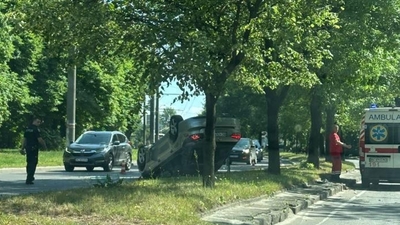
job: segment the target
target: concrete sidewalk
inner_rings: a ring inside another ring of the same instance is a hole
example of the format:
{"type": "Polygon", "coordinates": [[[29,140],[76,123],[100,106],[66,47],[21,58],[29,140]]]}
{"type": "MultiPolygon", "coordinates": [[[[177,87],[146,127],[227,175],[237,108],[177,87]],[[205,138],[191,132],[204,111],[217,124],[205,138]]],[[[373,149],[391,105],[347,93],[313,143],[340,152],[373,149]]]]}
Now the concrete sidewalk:
{"type": "Polygon", "coordinates": [[[272,197],[264,196],[240,202],[227,205],[221,208],[216,209],[203,215],[202,219],[215,224],[224,225],[269,225],[278,223],[283,221],[291,215],[307,208],[316,202],[327,198],[340,192],[347,189],[347,186],[354,185],[355,183],[360,181],[360,175],[358,170],[354,170],[352,171],[343,173],[341,176],[341,182],[334,183],[324,180],[317,181],[311,185],[305,184],[301,187],[299,187],[276,194],[272,197]]]}

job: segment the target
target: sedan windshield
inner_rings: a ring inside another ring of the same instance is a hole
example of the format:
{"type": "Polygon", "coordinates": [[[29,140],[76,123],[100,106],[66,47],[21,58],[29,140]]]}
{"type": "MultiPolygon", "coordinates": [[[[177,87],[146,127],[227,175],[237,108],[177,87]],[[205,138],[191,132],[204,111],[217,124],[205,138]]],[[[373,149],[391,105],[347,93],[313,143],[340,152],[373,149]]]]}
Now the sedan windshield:
{"type": "Polygon", "coordinates": [[[235,148],[241,148],[243,149],[248,148],[250,147],[249,143],[249,139],[247,138],[243,138],[241,139],[236,143],[235,148]]]}
{"type": "Polygon", "coordinates": [[[76,142],[78,144],[104,144],[109,143],[111,138],[111,134],[109,133],[85,133],[87,134],[83,134],[76,142]]]}

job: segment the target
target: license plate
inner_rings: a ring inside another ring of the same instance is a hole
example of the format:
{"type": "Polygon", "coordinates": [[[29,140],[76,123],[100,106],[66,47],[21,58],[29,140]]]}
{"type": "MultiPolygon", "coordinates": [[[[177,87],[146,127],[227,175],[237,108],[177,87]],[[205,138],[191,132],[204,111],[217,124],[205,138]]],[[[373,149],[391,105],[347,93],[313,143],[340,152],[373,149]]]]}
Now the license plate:
{"type": "Polygon", "coordinates": [[[86,158],[76,158],[75,161],[78,162],[88,162],[88,159],[86,158]]]}
{"type": "Polygon", "coordinates": [[[386,163],[390,160],[389,159],[388,157],[383,158],[379,157],[380,158],[376,157],[371,158],[370,156],[369,161],[370,162],[382,163],[386,163]]]}
{"type": "Polygon", "coordinates": [[[230,155],[231,158],[238,158],[240,156],[236,155],[230,155]]]}
{"type": "Polygon", "coordinates": [[[224,132],[219,132],[214,134],[216,135],[214,136],[219,137],[226,137],[226,133],[224,132]]]}

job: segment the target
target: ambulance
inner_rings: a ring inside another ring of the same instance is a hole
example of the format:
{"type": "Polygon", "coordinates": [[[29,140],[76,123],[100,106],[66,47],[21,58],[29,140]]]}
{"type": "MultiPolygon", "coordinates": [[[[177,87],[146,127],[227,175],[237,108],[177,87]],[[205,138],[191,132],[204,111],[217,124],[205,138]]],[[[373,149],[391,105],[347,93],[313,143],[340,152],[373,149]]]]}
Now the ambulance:
{"type": "Polygon", "coordinates": [[[371,183],[378,186],[379,182],[392,183],[400,183],[400,107],[388,107],[378,108],[374,106],[365,110],[365,114],[362,116],[359,144],[359,156],[360,170],[362,181],[362,185],[365,187],[369,187],[371,183]]]}

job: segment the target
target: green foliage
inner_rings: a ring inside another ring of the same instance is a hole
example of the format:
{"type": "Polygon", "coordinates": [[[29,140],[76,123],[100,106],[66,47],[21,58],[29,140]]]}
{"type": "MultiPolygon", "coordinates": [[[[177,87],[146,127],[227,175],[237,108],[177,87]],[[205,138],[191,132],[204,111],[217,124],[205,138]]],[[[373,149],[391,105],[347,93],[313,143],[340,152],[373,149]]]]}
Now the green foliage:
{"type": "Polygon", "coordinates": [[[61,56],[66,60],[62,62],[68,64],[73,62],[82,65],[89,59],[100,60],[107,60],[109,56],[114,56],[116,51],[123,46],[120,39],[123,35],[121,29],[116,29],[115,20],[115,14],[112,13],[114,9],[110,5],[103,1],[74,1],[58,0],[54,1],[40,0],[25,1],[19,6],[24,15],[23,19],[26,24],[25,27],[35,32],[43,37],[50,51],[49,53],[51,57],[61,56]],[[69,55],[71,52],[73,56],[69,55]]]}
{"type": "Polygon", "coordinates": [[[60,132],[56,130],[48,129],[50,128],[44,128],[46,129],[41,129],[41,135],[45,141],[47,146],[48,150],[56,150],[54,151],[60,150],[64,150],[66,146],[66,142],[65,138],[61,137],[60,132]]]}
{"type": "Polygon", "coordinates": [[[41,127],[52,136],[47,141],[55,148],[59,148],[64,145],[62,140],[65,135],[66,96],[67,88],[66,67],[73,61],[78,63],[77,123],[76,132],[78,136],[86,128],[123,130],[129,136],[137,126],[139,119],[138,113],[143,96],[144,89],[140,79],[141,70],[139,64],[135,63],[126,53],[118,55],[118,49],[123,45],[115,44],[113,37],[120,38],[119,29],[114,29],[113,20],[109,13],[113,10],[109,5],[99,2],[91,2],[89,9],[82,2],[58,1],[26,1],[8,0],[1,8],[0,19],[0,35],[5,37],[1,38],[0,69],[0,90],[2,97],[0,101],[0,147],[15,147],[20,141],[21,135],[25,127],[30,121],[31,115],[39,115],[45,118],[45,122],[41,127]],[[79,50],[74,53],[73,60],[68,54],[72,45],[79,50]],[[56,134],[60,137],[55,139],[56,134]]]}
{"type": "Polygon", "coordinates": [[[221,116],[225,115],[229,116],[233,116],[240,119],[241,127],[241,133],[243,137],[249,137],[258,138],[259,132],[261,131],[265,131],[266,129],[267,122],[265,102],[265,96],[256,92],[253,88],[248,86],[244,86],[241,88],[236,88],[240,85],[233,80],[228,80],[226,85],[227,87],[225,93],[218,99],[217,106],[217,116],[221,116]]]}
{"type": "Polygon", "coordinates": [[[305,147],[307,145],[309,133],[310,133],[311,122],[309,104],[309,90],[305,88],[294,85],[289,91],[286,101],[283,104],[279,114],[279,126],[283,139],[289,141],[288,145],[298,150],[297,148],[305,147]]]}
{"type": "Polygon", "coordinates": [[[176,115],[177,113],[175,109],[171,107],[168,107],[164,108],[161,115],[160,116],[159,127],[164,130],[169,129],[169,122],[170,118],[172,115],[176,115]]]}
{"type": "Polygon", "coordinates": [[[299,168],[302,169],[312,170],[315,169],[314,164],[312,163],[310,163],[306,161],[301,161],[299,165],[299,168]]]}
{"type": "Polygon", "coordinates": [[[123,178],[119,178],[115,180],[114,181],[108,173],[105,178],[106,179],[100,180],[102,179],[97,179],[97,183],[93,185],[94,187],[99,188],[113,188],[121,186],[124,180],[123,178]]]}

